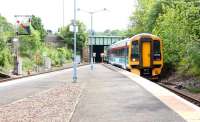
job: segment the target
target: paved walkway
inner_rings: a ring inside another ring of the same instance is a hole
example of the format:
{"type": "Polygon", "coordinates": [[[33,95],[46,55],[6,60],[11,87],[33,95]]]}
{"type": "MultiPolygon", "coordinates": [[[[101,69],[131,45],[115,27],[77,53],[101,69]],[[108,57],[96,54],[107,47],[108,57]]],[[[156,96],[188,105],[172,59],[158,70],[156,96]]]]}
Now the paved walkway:
{"type": "MultiPolygon", "coordinates": [[[[95,65],[94,72],[90,72],[85,80],[88,79],[86,87],[81,96],[80,101],[70,122],[185,122],[180,116],[170,109],[156,98],[133,81],[123,75],[109,69],[108,69],[101,65],[95,65]]],[[[78,74],[81,75],[81,73],[78,74]]]]}
{"type": "MultiPolygon", "coordinates": [[[[0,84],[0,106],[8,104],[21,99],[31,96],[43,91],[59,86],[72,83],[72,69],[66,69],[64,70],[58,71],[45,74],[39,75],[34,76],[7,82],[1,83],[0,84]]],[[[79,68],[78,69],[78,70],[81,74],[82,77],[79,78],[84,79],[86,75],[87,77],[89,66],[83,66],[79,68]]]]}

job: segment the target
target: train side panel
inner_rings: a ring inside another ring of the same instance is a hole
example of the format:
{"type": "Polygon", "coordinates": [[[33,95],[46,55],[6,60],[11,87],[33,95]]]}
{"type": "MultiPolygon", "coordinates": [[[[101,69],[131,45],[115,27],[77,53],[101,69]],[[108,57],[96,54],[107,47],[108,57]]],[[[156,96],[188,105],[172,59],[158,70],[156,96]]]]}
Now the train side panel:
{"type": "Polygon", "coordinates": [[[119,42],[116,42],[118,43],[112,45],[111,47],[110,45],[109,52],[109,62],[110,64],[118,66],[123,68],[126,69],[128,68],[128,48],[129,48],[127,44],[127,42],[130,40],[126,39],[124,40],[123,40],[119,42]]]}

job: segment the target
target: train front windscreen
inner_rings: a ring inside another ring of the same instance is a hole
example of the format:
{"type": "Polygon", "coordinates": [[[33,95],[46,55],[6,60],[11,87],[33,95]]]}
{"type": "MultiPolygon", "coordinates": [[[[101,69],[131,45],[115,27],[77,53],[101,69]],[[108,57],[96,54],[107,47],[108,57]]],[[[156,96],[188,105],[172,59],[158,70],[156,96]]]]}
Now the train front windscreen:
{"type": "Polygon", "coordinates": [[[138,61],[139,59],[139,46],[138,41],[134,41],[132,44],[132,61],[138,61]]]}

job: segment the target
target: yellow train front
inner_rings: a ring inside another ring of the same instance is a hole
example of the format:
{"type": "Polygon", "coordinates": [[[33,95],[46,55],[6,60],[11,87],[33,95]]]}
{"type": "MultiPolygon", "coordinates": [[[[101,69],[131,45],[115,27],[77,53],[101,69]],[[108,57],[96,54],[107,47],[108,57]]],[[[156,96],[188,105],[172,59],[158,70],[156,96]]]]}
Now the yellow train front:
{"type": "Polygon", "coordinates": [[[139,34],[134,36],[131,38],[130,39],[128,58],[128,64],[130,71],[143,77],[148,78],[154,80],[155,78],[155,80],[159,79],[159,74],[160,76],[163,65],[163,51],[162,42],[160,38],[154,35],[150,34],[142,33],[144,34],[139,34]]]}

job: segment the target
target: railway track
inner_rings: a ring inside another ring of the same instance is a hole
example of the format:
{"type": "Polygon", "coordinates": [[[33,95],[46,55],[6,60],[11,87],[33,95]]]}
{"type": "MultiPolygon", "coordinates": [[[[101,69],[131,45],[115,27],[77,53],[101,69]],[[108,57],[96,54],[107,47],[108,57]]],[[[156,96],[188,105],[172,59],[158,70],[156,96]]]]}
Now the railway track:
{"type": "MultiPolygon", "coordinates": [[[[199,100],[196,98],[188,95],[182,92],[176,88],[175,89],[175,85],[173,84],[158,82],[153,82],[156,83],[161,86],[169,90],[179,96],[196,105],[200,107],[200,100],[199,100]]],[[[105,64],[103,64],[104,66],[112,70],[118,71],[116,70],[123,70],[121,68],[115,67],[119,69],[116,69],[112,67],[105,64]]]]}
{"type": "Polygon", "coordinates": [[[196,98],[188,95],[175,88],[172,88],[172,86],[164,84],[160,82],[160,83],[157,84],[167,89],[181,97],[187,100],[196,105],[200,107],[200,100],[199,100],[196,98]]]}
{"type": "MultiPolygon", "coordinates": [[[[0,83],[14,80],[28,77],[33,76],[44,74],[53,72],[62,70],[67,69],[69,69],[73,67],[74,66],[68,66],[66,67],[58,68],[51,70],[43,72],[41,72],[29,75],[21,76],[17,77],[5,78],[0,79],[0,83]]],[[[79,64],[78,67],[86,65],[89,65],[86,63],[82,63],[84,64],[79,64]]]]}

